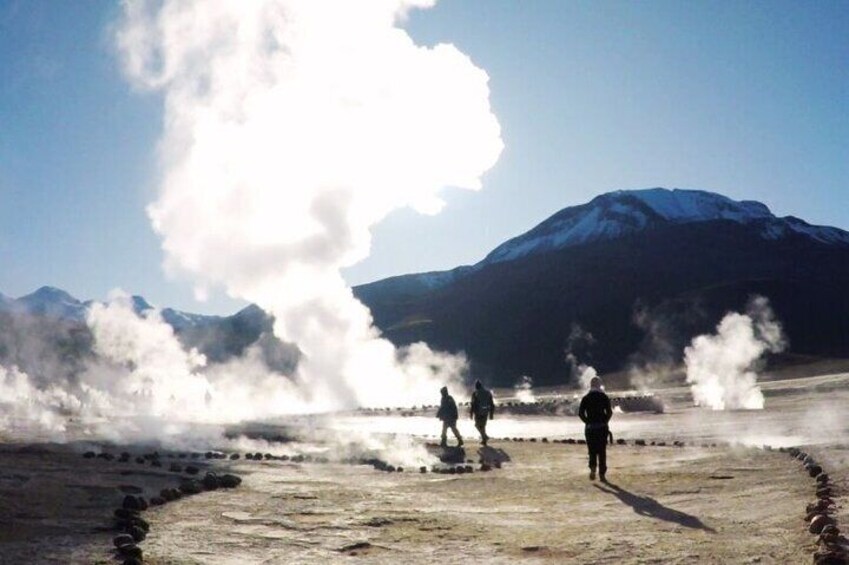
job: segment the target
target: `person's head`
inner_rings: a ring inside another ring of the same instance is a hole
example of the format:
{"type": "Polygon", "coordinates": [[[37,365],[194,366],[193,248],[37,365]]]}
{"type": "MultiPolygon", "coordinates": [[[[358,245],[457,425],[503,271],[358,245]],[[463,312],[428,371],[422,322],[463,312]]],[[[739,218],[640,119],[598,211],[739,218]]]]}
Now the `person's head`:
{"type": "Polygon", "coordinates": [[[484,387],[483,386],[480,380],[476,380],[474,385],[476,390],[480,390],[484,387]]]}
{"type": "Polygon", "coordinates": [[[440,390],[441,395],[443,396],[447,396],[448,394],[448,390],[446,386],[443,386],[440,390]]]}
{"type": "Polygon", "coordinates": [[[590,384],[590,389],[593,390],[597,390],[599,391],[603,390],[603,383],[601,378],[597,376],[596,376],[591,379],[590,384]]]}

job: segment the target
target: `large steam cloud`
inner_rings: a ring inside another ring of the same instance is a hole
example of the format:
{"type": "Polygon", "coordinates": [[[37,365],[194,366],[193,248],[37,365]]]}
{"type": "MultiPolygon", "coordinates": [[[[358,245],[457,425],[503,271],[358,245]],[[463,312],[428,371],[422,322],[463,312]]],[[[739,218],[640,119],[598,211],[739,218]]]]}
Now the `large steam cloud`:
{"type": "Polygon", "coordinates": [[[445,187],[480,189],[482,174],[494,165],[503,147],[498,123],[489,106],[488,76],[452,45],[418,46],[398,24],[410,9],[431,7],[434,0],[274,0],[238,3],[229,0],[127,1],[117,37],[128,76],[141,87],[164,93],[165,125],[160,147],[163,172],[158,199],[147,208],[155,230],[162,237],[167,270],[192,275],[201,297],[211,288],[223,287],[229,295],[253,302],[275,316],[275,334],[303,351],[296,377],[301,391],[309,391],[312,400],[328,407],[418,402],[431,398],[440,383],[456,379],[463,363],[432,353],[423,344],[401,354],[373,328],[370,312],[355,299],[339,272],[369,255],[371,227],[398,208],[407,207],[433,214],[443,205],[438,192],[445,187]]]}
{"type": "Polygon", "coordinates": [[[767,352],[780,352],[787,346],[781,326],[777,321],[767,299],[763,297],[754,297],[749,303],[745,314],[733,312],[726,315],[717,326],[716,334],[697,336],[685,350],[685,362],[687,370],[687,381],[690,385],[695,404],[716,410],[733,409],[763,409],[764,397],[757,383],[757,364],[767,352]]]}

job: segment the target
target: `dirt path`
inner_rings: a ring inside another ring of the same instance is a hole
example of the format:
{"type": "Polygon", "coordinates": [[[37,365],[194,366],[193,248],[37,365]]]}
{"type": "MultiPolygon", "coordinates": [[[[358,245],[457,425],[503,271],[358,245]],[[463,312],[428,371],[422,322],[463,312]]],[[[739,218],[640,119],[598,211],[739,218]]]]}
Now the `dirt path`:
{"type": "Polygon", "coordinates": [[[623,563],[800,563],[810,561],[813,538],[805,532],[801,514],[811,490],[810,481],[783,454],[749,450],[615,446],[611,451],[610,485],[588,481],[582,445],[510,443],[500,445],[513,460],[498,471],[462,476],[378,473],[369,467],[243,461],[231,467],[245,476],[244,486],[237,491],[209,493],[147,512],[153,530],[145,545],[147,562],[163,564],[204,563],[323,563],[365,558],[370,562],[407,563],[479,561],[506,563],[521,559],[530,562],[623,563]]]}

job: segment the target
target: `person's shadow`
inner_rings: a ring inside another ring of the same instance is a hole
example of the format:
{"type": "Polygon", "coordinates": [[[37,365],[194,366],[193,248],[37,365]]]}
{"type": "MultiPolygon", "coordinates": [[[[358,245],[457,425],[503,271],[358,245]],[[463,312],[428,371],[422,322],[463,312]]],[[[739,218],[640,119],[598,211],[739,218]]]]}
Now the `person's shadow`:
{"type": "Polygon", "coordinates": [[[714,529],[704,524],[698,517],[664,506],[651,497],[634,494],[614,484],[608,482],[601,485],[595,483],[593,486],[605,493],[612,494],[618,498],[625,504],[631,507],[637,514],[669,522],[673,522],[688,528],[699,529],[712,533],[717,533],[714,529]]]}

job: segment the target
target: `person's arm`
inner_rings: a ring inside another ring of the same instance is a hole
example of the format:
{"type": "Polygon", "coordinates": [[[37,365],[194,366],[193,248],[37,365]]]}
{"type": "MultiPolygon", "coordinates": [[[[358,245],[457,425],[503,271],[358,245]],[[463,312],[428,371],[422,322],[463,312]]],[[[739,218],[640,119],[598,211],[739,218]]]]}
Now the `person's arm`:
{"type": "Polygon", "coordinates": [[[470,419],[473,419],[474,417],[477,401],[477,393],[473,391],[470,403],[470,419]]]}
{"type": "Polygon", "coordinates": [[[605,394],[604,397],[604,405],[605,423],[609,422],[612,417],[612,410],[610,398],[605,394]]]}
{"type": "Polygon", "coordinates": [[[489,418],[490,420],[494,418],[495,407],[494,398],[491,392],[490,393],[490,403],[489,418]]]}
{"type": "Polygon", "coordinates": [[[586,401],[587,397],[585,395],[581,400],[578,413],[579,417],[585,424],[588,423],[586,409],[586,401]]]}

